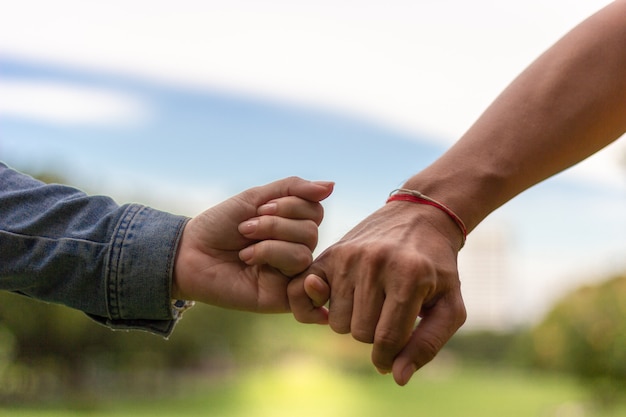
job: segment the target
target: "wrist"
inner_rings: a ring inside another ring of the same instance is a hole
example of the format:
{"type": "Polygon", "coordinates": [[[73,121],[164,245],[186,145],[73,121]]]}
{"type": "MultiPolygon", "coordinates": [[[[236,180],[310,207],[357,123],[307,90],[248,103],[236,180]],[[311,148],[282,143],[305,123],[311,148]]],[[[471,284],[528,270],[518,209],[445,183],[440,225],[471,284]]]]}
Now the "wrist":
{"type": "Polygon", "coordinates": [[[384,205],[379,211],[380,215],[382,219],[391,219],[396,226],[400,226],[407,233],[399,239],[408,241],[419,235],[419,240],[423,242],[430,242],[429,244],[434,246],[441,245],[449,247],[455,254],[462,246],[463,238],[458,226],[454,223],[446,213],[430,205],[418,204],[408,201],[404,201],[400,200],[391,202],[384,205]]]}
{"type": "Polygon", "coordinates": [[[451,163],[444,160],[445,156],[441,160],[409,179],[401,188],[416,190],[441,203],[447,207],[461,219],[465,226],[467,233],[471,232],[486,216],[506,201],[507,197],[503,193],[505,181],[497,170],[491,172],[479,163],[473,164],[469,161],[458,162],[454,161],[451,163]],[[477,165],[476,169],[473,165],[477,165]]]}
{"type": "Polygon", "coordinates": [[[416,190],[404,189],[397,189],[392,192],[387,200],[387,204],[393,201],[402,201],[422,205],[431,206],[444,213],[455,223],[462,238],[461,242],[459,246],[459,251],[463,247],[467,238],[467,228],[462,219],[452,210],[444,204],[416,190]]]}
{"type": "Polygon", "coordinates": [[[170,306],[172,319],[179,320],[185,311],[189,309],[195,305],[195,301],[182,292],[179,284],[181,278],[185,272],[181,270],[184,263],[180,258],[181,246],[179,245],[176,253],[172,275],[170,291],[170,306]]]}

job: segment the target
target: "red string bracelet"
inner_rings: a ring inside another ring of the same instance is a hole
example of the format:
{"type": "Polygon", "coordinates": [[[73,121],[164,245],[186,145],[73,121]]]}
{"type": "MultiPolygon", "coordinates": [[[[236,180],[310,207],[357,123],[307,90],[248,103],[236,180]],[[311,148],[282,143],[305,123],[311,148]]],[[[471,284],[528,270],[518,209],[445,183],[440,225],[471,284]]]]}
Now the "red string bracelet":
{"type": "Polygon", "coordinates": [[[448,215],[457,225],[461,231],[463,236],[463,240],[461,245],[461,249],[463,247],[467,238],[467,229],[464,223],[459,216],[455,214],[452,210],[442,203],[423,194],[418,191],[406,189],[396,189],[390,193],[387,203],[394,201],[406,201],[421,204],[429,205],[439,209],[448,215]]]}

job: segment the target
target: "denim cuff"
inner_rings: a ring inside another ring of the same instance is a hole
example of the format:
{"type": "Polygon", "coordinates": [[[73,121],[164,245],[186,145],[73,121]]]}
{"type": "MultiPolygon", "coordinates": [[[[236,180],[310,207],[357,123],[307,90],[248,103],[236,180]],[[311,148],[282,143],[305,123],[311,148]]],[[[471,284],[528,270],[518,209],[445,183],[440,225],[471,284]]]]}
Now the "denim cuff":
{"type": "Polygon", "coordinates": [[[108,318],[91,317],[113,329],[137,329],[168,336],[179,318],[172,313],[171,284],[175,256],[181,234],[188,218],[174,215],[137,204],[126,205],[124,213],[115,228],[105,268],[105,275],[108,318]]]}

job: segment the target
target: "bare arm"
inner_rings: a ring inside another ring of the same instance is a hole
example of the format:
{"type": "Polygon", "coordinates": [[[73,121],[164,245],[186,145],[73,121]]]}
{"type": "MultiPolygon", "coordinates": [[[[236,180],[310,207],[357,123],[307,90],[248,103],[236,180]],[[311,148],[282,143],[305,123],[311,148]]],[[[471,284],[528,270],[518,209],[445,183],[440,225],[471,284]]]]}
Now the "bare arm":
{"type": "MultiPolygon", "coordinates": [[[[470,231],[494,210],[524,190],[582,160],[616,139],[626,130],[626,1],[616,1],[579,25],[534,62],[502,93],[458,142],[433,164],[407,181],[403,188],[417,190],[446,204],[464,221],[470,231]]],[[[373,344],[372,361],[381,372],[392,372],[397,383],[404,386],[415,371],[431,360],[463,323],[466,315],[461,294],[456,261],[462,237],[458,228],[447,215],[432,207],[395,200],[376,211],[320,256],[314,263],[306,280],[311,283],[321,277],[330,284],[329,324],[336,332],[352,334],[355,339],[373,344]]],[[[306,322],[323,322],[325,311],[312,305],[304,295],[304,278],[292,282],[289,289],[291,309],[298,320],[306,322]]]]}
{"type": "Polygon", "coordinates": [[[575,28],[535,61],[504,91],[455,145],[431,166],[408,181],[404,187],[418,189],[427,194],[445,201],[465,222],[470,230],[494,210],[527,188],[579,162],[618,138],[626,129],[626,1],[616,1],[575,28]]]}

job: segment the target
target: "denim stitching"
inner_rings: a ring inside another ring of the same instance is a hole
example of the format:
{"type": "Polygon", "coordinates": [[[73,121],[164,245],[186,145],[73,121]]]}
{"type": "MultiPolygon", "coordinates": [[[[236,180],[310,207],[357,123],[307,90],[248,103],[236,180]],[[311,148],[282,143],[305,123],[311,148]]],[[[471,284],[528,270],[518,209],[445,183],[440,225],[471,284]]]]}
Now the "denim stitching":
{"type": "Polygon", "coordinates": [[[107,288],[107,304],[109,311],[109,316],[113,319],[121,319],[121,308],[120,304],[123,294],[119,293],[123,287],[123,282],[121,282],[123,276],[122,265],[121,266],[123,248],[127,233],[132,220],[139,211],[141,206],[135,205],[130,205],[120,219],[113,235],[109,265],[107,288]]]}

